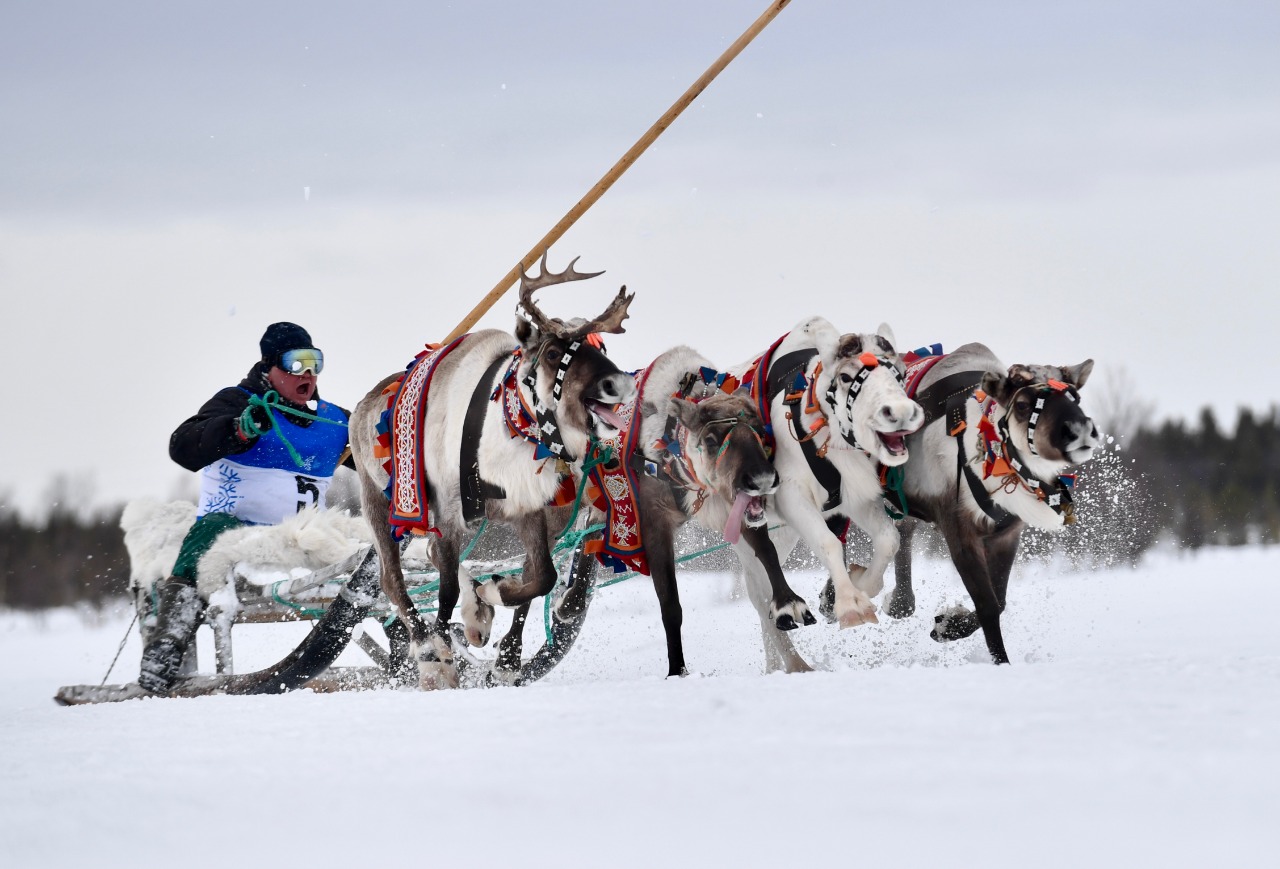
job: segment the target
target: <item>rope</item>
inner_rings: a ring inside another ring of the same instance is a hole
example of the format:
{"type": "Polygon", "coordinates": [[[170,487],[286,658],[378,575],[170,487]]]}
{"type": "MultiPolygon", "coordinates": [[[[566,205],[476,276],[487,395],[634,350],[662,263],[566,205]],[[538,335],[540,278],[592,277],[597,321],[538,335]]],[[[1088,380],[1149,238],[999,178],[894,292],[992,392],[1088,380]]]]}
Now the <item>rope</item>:
{"type": "Polygon", "coordinates": [[[126,630],[115,655],[99,686],[105,685],[106,681],[118,660],[122,651],[128,640],[130,634],[134,625],[138,619],[138,613],[136,605],[134,611],[134,616],[126,630]]]}
{"type": "Polygon", "coordinates": [[[273,411],[279,411],[299,418],[346,427],[347,423],[321,417],[280,402],[280,397],[277,391],[269,390],[262,396],[250,395],[248,400],[249,406],[241,417],[241,426],[254,436],[260,436],[273,426],[259,427],[250,414],[251,407],[263,407],[272,420],[279,439],[283,443],[296,466],[302,468],[306,466],[301,457],[272,416],[273,411]]]}

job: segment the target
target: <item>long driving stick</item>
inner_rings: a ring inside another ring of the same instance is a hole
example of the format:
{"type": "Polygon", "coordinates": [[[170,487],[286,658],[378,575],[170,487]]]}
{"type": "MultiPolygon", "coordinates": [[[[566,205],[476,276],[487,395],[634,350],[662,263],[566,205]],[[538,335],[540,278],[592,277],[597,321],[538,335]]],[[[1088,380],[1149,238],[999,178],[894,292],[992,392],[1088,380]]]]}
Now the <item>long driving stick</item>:
{"type": "Polygon", "coordinates": [[[446,344],[469,330],[514,283],[522,271],[538,260],[618,179],[677,117],[692,103],[721,71],[789,4],[790,0],[774,0],[765,11],[673,104],[615,164],[507,274],[481,300],[444,340],[446,344]]]}

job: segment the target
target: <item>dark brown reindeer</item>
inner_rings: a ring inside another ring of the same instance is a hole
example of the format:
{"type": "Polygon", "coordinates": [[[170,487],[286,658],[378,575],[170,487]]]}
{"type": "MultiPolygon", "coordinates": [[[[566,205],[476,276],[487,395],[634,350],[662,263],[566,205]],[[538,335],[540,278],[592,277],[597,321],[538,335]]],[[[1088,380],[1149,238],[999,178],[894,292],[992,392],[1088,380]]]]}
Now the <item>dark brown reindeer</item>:
{"type": "Polygon", "coordinates": [[[548,509],[565,481],[579,473],[592,428],[598,437],[611,438],[617,431],[613,407],[631,398],[634,382],[585,338],[592,333],[620,333],[632,298],[623,287],[604,312],[594,319],[565,321],[546,316],[533,301],[533,292],[543,287],[596,276],[574,271],[575,259],[563,273],[547,273],[545,254],[537,278],[522,274],[515,335],[491,329],[469,334],[418,362],[408,373],[388,376],[359,403],[350,421],[351,444],[360,479],[363,512],[373,527],[382,589],[407,627],[422,688],[457,687],[458,681],[448,624],[461,593],[470,642],[484,644],[495,605],[516,606],[551,591],[557,578],[549,549],[548,509]],[[427,527],[426,503],[414,502],[409,469],[415,460],[431,522],[440,534],[431,551],[440,576],[439,611],[428,628],[406,592],[389,509],[408,503],[422,509],[418,527],[427,527]],[[477,586],[471,580],[459,587],[459,556],[471,534],[468,526],[484,517],[514,525],[525,551],[522,573],[477,586]],[[403,377],[393,423],[412,396],[405,391],[417,389],[426,401],[417,444],[400,436],[413,422],[414,411],[405,407],[405,426],[391,429],[395,488],[391,501],[385,493],[391,478],[378,455],[378,426],[388,405],[385,390],[403,377]]]}
{"type": "Polygon", "coordinates": [[[907,466],[903,485],[910,517],[902,523],[901,544],[895,560],[896,583],[885,609],[891,617],[902,618],[914,613],[915,600],[911,582],[911,543],[918,520],[933,522],[945,538],[951,557],[974,604],[974,611],[956,610],[936,616],[931,636],[939,642],[967,637],[981,627],[993,663],[1009,663],[999,621],[1021,532],[1026,525],[1055,531],[1075,521],[1069,488],[1059,477],[1091,458],[1100,441],[1097,427],[1080,406],[1078,392],[1094,367],[1091,359],[1074,366],[1014,365],[1006,369],[986,346],[968,344],[930,364],[928,356],[917,364],[931,366],[914,384],[913,397],[926,411],[927,424],[907,440],[912,457],[907,466]]]}
{"type": "Polygon", "coordinates": [[[629,459],[639,475],[639,525],[661,611],[668,652],[669,676],[686,673],[681,631],[682,613],[676,580],[675,533],[689,519],[722,533],[730,544],[743,540],[767,575],[771,593],[767,615],[779,631],[816,623],[803,599],[788,586],[766,524],[765,499],[776,490],[780,482],[764,443],[760,415],[747,391],[725,392],[718,386],[715,367],[686,346],[665,352],[645,371],[638,447],[629,459]]]}

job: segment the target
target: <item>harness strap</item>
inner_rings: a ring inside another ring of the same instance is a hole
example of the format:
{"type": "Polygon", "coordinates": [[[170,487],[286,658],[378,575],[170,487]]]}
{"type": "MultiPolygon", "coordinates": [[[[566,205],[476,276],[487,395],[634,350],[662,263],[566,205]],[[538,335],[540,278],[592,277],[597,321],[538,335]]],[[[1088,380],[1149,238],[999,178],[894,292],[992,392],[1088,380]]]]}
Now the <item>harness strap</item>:
{"type": "Polygon", "coordinates": [[[498,356],[488,367],[474,389],[467,410],[463,426],[460,453],[460,498],[464,521],[468,523],[484,517],[486,499],[505,499],[505,492],[499,487],[482,479],[478,462],[478,453],[481,433],[491,392],[490,386],[500,367],[509,360],[509,356],[498,356]]]}
{"type": "Polygon", "coordinates": [[[995,524],[997,531],[1003,531],[1018,521],[1017,517],[996,503],[968,462],[964,442],[964,434],[967,428],[966,403],[981,384],[984,371],[962,371],[944,377],[912,396],[925,412],[925,426],[944,416],[947,433],[954,438],[957,446],[957,480],[964,479],[976,504],[995,524]]]}
{"type": "Polygon", "coordinates": [[[807,385],[806,370],[811,359],[819,353],[816,349],[808,348],[790,352],[777,359],[770,367],[767,380],[767,396],[770,403],[780,393],[784,393],[784,403],[788,410],[793,432],[811,472],[828,495],[821,509],[824,512],[837,508],[841,502],[841,477],[834,464],[820,454],[812,436],[805,428],[803,422],[805,389],[807,385]]]}
{"type": "Polygon", "coordinates": [[[985,371],[961,371],[944,377],[913,395],[908,394],[923,409],[925,416],[924,427],[945,414],[947,418],[947,433],[953,436],[958,436],[957,427],[963,432],[965,418],[964,405],[968,398],[980,385],[985,371]]]}

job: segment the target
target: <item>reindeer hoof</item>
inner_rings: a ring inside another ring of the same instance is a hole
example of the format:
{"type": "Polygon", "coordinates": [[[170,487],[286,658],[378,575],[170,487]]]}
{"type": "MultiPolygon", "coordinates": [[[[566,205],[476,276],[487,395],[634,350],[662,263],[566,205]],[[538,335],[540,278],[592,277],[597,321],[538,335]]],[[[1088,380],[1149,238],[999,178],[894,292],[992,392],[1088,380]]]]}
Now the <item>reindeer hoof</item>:
{"type": "Polygon", "coordinates": [[[790,614],[785,614],[778,616],[775,620],[775,627],[781,631],[789,631],[798,629],[799,626],[790,614]]]}
{"type": "Polygon", "coordinates": [[[499,587],[499,580],[496,578],[492,578],[487,582],[480,583],[476,590],[477,597],[482,601],[492,607],[504,606],[499,587]]]}
{"type": "Polygon", "coordinates": [[[969,637],[978,630],[979,626],[976,615],[972,612],[962,607],[957,607],[935,616],[935,625],[930,633],[930,637],[938,642],[952,641],[969,637]]]}
{"type": "Polygon", "coordinates": [[[870,606],[862,609],[853,608],[839,616],[838,622],[841,629],[855,627],[864,624],[874,624],[879,622],[876,616],[874,606],[870,606]]]}
{"type": "Polygon", "coordinates": [[[909,617],[914,614],[916,602],[914,594],[911,590],[897,586],[890,595],[885,607],[885,612],[894,619],[901,619],[909,617]]]}
{"type": "Polygon", "coordinates": [[[835,598],[834,585],[831,579],[829,578],[819,594],[818,611],[828,623],[833,623],[836,621],[835,612],[835,598]]]}
{"type": "Polygon", "coordinates": [[[811,626],[816,624],[817,620],[810,611],[806,608],[803,617],[803,624],[806,626],[811,626]]]}
{"type": "Polygon", "coordinates": [[[456,668],[451,664],[439,663],[419,662],[419,685],[422,690],[430,690],[453,689],[459,687],[459,680],[456,668]]]}

